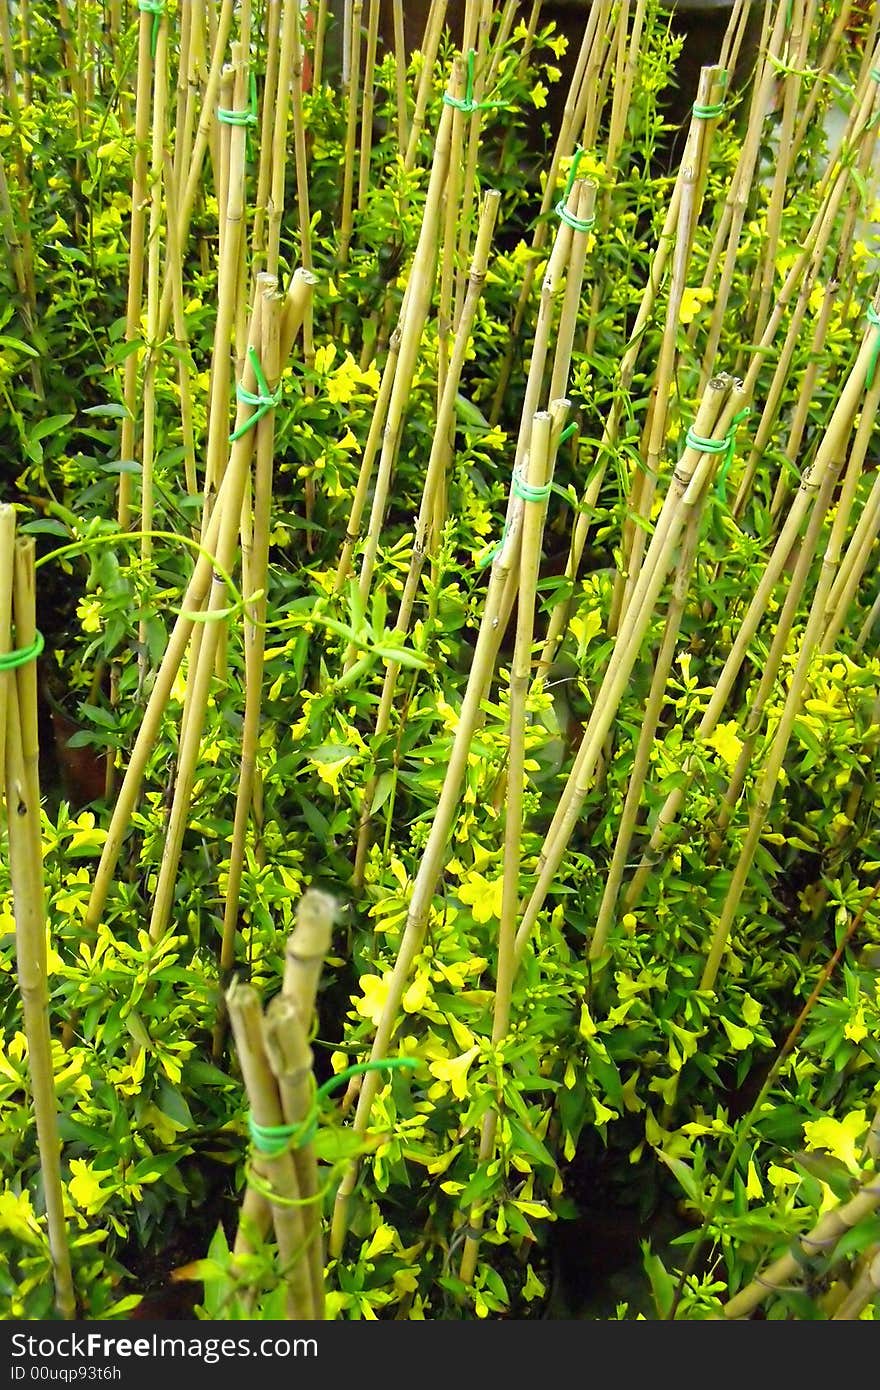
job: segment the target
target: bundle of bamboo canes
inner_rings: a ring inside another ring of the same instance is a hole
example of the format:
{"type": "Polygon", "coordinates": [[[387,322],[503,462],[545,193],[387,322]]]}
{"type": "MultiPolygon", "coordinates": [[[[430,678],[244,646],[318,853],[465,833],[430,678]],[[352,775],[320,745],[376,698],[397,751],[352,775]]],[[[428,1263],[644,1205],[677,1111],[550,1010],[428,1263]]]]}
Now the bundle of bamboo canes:
{"type": "Polygon", "coordinates": [[[286,1317],[297,1320],[321,1320],[324,1316],[324,1263],[319,1169],[312,1141],[317,1118],[314,1111],[315,1087],[309,1041],[321,968],[329,947],[337,908],[333,899],[318,890],[307,890],[299,905],[296,925],[287,943],[285,971],[281,989],[263,1011],[258,993],[250,986],[234,980],[227,993],[227,1005],[250,1111],[253,1152],[235,1246],[239,1262],[274,1230],[280,1279],[286,1291],[286,1317]]]}

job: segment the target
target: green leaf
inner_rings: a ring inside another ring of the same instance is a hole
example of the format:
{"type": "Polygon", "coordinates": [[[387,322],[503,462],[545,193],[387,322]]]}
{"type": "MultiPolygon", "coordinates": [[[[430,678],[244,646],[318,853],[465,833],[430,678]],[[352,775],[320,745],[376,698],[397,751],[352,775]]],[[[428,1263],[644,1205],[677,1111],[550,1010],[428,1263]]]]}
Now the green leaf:
{"type": "Polygon", "coordinates": [[[655,1148],[656,1155],[662,1160],[675,1176],[686,1194],[699,1210],[702,1197],[692,1169],[680,1159],[664,1152],[661,1148],[655,1148]]]}
{"type": "Polygon", "coordinates": [[[121,419],[131,418],[130,413],[122,403],[110,402],[105,404],[84,408],[81,413],[88,416],[121,419]]]}
{"type": "Polygon", "coordinates": [[[0,334],[0,346],[6,347],[22,353],[33,358],[39,358],[40,354],[29,344],[21,340],[6,335],[0,334]]]}
{"type": "Polygon", "coordinates": [[[516,1117],[510,1116],[509,1121],[513,1142],[519,1153],[540,1165],[555,1171],[556,1167],[555,1160],[540,1140],[516,1117]]]}
{"type": "Polygon", "coordinates": [[[182,1125],[187,1129],[196,1129],[196,1124],[188,1105],[181,1091],[165,1078],[158,1088],[157,1102],[159,1110],[175,1123],[182,1125]]]}
{"type": "Polygon", "coordinates": [[[665,1267],[660,1257],[652,1252],[649,1242],[642,1242],[643,1265],[650,1284],[656,1308],[661,1318],[666,1319],[671,1311],[675,1290],[675,1282],[665,1267]]]}
{"type": "Polygon", "coordinates": [[[82,712],[91,722],[106,728],[115,730],[117,726],[117,717],[111,711],[107,710],[100,706],[85,704],[81,707],[82,712]]]}

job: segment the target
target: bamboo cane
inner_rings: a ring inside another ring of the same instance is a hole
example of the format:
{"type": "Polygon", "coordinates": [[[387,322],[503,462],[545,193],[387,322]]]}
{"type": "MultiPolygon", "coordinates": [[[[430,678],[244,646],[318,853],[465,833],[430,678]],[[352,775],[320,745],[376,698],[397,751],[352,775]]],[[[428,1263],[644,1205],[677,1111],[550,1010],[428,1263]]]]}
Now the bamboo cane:
{"type": "MultiPolygon", "coordinates": [[[[312,1068],[313,1056],[307,1040],[307,1030],[296,1005],[282,994],[276,996],[267,1007],[264,1031],[268,1061],[277,1083],[284,1125],[306,1127],[310,1124],[315,1086],[312,1068]]],[[[303,1258],[308,1280],[308,1317],[319,1320],[324,1318],[324,1263],[322,1233],[321,1194],[313,1145],[308,1144],[310,1162],[306,1163],[306,1151],[297,1144],[292,1151],[301,1221],[303,1258]]]]}
{"type": "MultiPolygon", "coordinates": [[[[0,681],[6,685],[5,786],[10,873],[16,931],[16,968],[27,1046],[30,1081],[55,1290],[55,1304],[60,1318],[73,1319],[77,1313],[64,1213],[57,1106],[48,1010],[46,931],[40,819],[35,657],[14,671],[0,672],[0,681]]],[[[23,651],[36,645],[34,539],[19,537],[10,548],[13,530],[12,508],[2,508],[0,565],[5,573],[2,586],[4,600],[11,594],[17,650],[23,651]]],[[[10,621],[8,608],[0,617],[3,632],[9,633],[10,621]]]]}
{"type": "MultiPolygon", "coordinates": [[[[205,504],[203,510],[203,528],[210,516],[216,492],[225,472],[229,452],[228,425],[231,384],[230,350],[240,291],[240,255],[243,232],[246,128],[240,123],[223,122],[222,182],[226,192],[225,202],[220,203],[222,232],[217,284],[217,311],[212,351],[205,474],[205,504]]],[[[237,114],[246,108],[246,68],[239,44],[233,44],[231,107],[220,108],[237,114]]]]}
{"type": "MultiPolygon", "coordinates": [[[[274,450],[274,430],[269,416],[257,425],[253,510],[252,560],[250,580],[251,592],[262,595],[252,601],[252,615],[245,618],[245,704],[242,728],[241,756],[224,911],[220,961],[221,979],[227,979],[234,965],[234,939],[238,916],[248,820],[252,809],[259,745],[265,645],[265,623],[268,607],[268,560],[271,517],[274,450]]],[[[295,274],[304,286],[314,286],[315,276],[301,267],[295,274]]],[[[214,1053],[218,1055],[222,1033],[214,1038],[214,1053]]]]}
{"type": "Polygon", "coordinates": [[[637,743],[611,864],[588,950],[589,960],[598,960],[605,949],[612,924],[616,905],[628,860],[642,794],[650,764],[650,756],[659,723],[667,685],[686,603],[688,587],[698,547],[702,496],[687,523],[673,585],[663,638],[657,657],[637,743]]]}
{"type": "MultiPolygon", "coordinates": [[[[366,604],[370,589],[392,473],[400,442],[405,411],[415,370],[418,351],[428,314],[435,278],[442,194],[447,180],[450,154],[451,108],[445,104],[438,130],[434,159],[419,239],[414,256],[402,322],[401,338],[385,424],[372,504],[362,555],[358,583],[361,602],[366,604]]],[[[351,650],[346,654],[344,671],[349,670],[355,658],[351,650]]]]}
{"type": "MultiPolygon", "coordinates": [[[[383,1010],[374,1038],[370,1060],[377,1060],[386,1056],[410,971],[421,946],[427,926],[432,897],[442,868],[448,839],[454,824],[471,741],[478,724],[484,689],[491,677],[504,628],[500,621],[501,604],[510,569],[518,560],[521,502],[512,511],[499,552],[493,564],[473,660],[436,813],[411,894],[406,923],[383,1010]]],[[[338,1256],[344,1243],[348,1218],[348,1202],[355,1185],[359,1164],[356,1160],[349,1165],[337,1190],[330,1240],[330,1255],[338,1256]]],[[[366,1075],[360,1090],[353,1128],[363,1138],[379,1083],[376,1071],[366,1075]]],[[[357,1094],[357,1086],[349,1086],[349,1095],[357,1094]]]]}
{"type": "Polygon", "coordinates": [[[326,46],[326,37],[330,21],[329,0],[318,0],[315,16],[313,39],[312,74],[312,86],[314,91],[321,91],[324,79],[324,57],[326,46]]]}
{"type": "Polygon", "coordinates": [[[407,173],[414,169],[421,136],[424,130],[428,100],[433,84],[433,72],[446,15],[448,0],[432,0],[426,23],[425,31],[421,46],[421,69],[412,118],[409,130],[409,140],[404,152],[404,168],[407,173]]]}
{"type": "MultiPolygon", "coordinates": [[[[820,649],[825,606],[839,561],[843,538],[842,527],[835,524],[832,528],[822,565],[820,576],[801,643],[797,663],[787,692],[783,711],[775,731],[759,785],[746,836],[711,943],[701,982],[701,989],[713,989],[758,843],[775,792],[788,743],[803,699],[812,660],[820,649]]],[[[839,466],[839,460],[829,462],[828,475],[824,480],[820,498],[827,506],[839,466]]]]}
{"type": "MultiPolygon", "coordinates": [[[[314,1316],[311,1281],[301,1201],[293,1158],[287,1148],[276,1154],[258,1149],[251,1162],[261,1189],[264,1183],[272,1195],[268,1199],[277,1242],[280,1271],[287,1288],[286,1315],[290,1320],[309,1319],[314,1316]]],[[[251,1115],[258,1126],[268,1129],[278,1129],[285,1121],[277,1083],[268,1061],[259,997],[253,988],[235,980],[227,993],[227,1004],[251,1115]]]]}
{"type": "Polygon", "coordinates": [[[785,71],[784,80],[783,111],[779,134],[778,151],[766,225],[766,240],[760,274],[760,292],[752,329],[752,338],[759,339],[766,325],[775,273],[775,265],[781,230],[782,215],[792,164],[788,154],[791,150],[802,84],[801,71],[807,60],[816,0],[807,0],[807,4],[799,4],[795,8],[789,47],[792,54],[792,65],[785,71]]]}
{"type": "MultiPolygon", "coordinates": [[[[234,490],[243,471],[234,455],[235,469],[224,477],[181,608],[156,676],[125,775],[116,800],[101,859],[98,865],[85,919],[85,931],[96,931],[125,835],[175,678],[196,624],[195,614],[200,611],[209,593],[222,517],[229,509],[240,521],[241,499],[234,490]]],[[[293,278],[287,294],[282,315],[280,359],[285,362],[303,322],[306,299],[314,287],[304,278],[293,278]]],[[[245,391],[253,392],[258,384],[248,361],[242,385],[245,391]]],[[[247,422],[251,408],[240,402],[236,423],[236,431],[247,422]]],[[[237,445],[249,451],[253,444],[253,430],[239,437],[237,445]]],[[[257,298],[251,333],[257,335],[261,300],[257,298]]]]}
{"type": "Polygon", "coordinates": [[[398,149],[403,151],[408,147],[409,133],[409,126],[407,96],[407,61],[405,45],[403,6],[402,0],[392,0],[394,44],[396,105],[397,111],[398,149]]]}
{"type": "MultiPolygon", "coordinates": [[[[158,940],[166,929],[172,903],[174,885],[197,766],[201,736],[219,640],[220,620],[211,614],[220,614],[227,600],[225,581],[215,575],[207,608],[208,616],[195,664],[188,674],[188,690],[191,700],[187,718],[181,732],[173,801],[165,838],[150,924],[151,939],[158,940]]],[[[217,558],[223,570],[228,571],[232,566],[240,526],[242,502],[254,444],[249,430],[234,443],[229,467],[235,469],[235,479],[220,524],[217,541],[217,558]]],[[[249,345],[258,355],[270,392],[274,391],[280,376],[280,297],[275,294],[276,280],[264,276],[260,285],[261,310],[258,339],[252,327],[249,345]]],[[[269,442],[265,447],[270,451],[274,427],[274,409],[262,416],[257,426],[258,447],[261,435],[269,434],[269,442]]],[[[259,687],[255,693],[258,721],[259,687]]]]}
{"type": "MultiPolygon", "coordinates": [[[[826,471],[840,455],[849,435],[862,392],[876,334],[869,330],[864,339],[855,363],[838,401],[812,466],[805,474],[761,580],[744,617],[737,636],[696,734],[697,740],[705,740],[715,728],[729,696],[733,683],[766,608],[767,601],[781,574],[804,519],[812,504],[826,471]]],[[[660,857],[694,771],[691,759],[682,766],[688,777],[683,785],[670,792],[658,815],[649,845],[627,890],[625,901],[627,910],[632,910],[638,901],[653,867],[660,857]]]]}
{"type": "MultiPolygon", "coordinates": [[[[516,959],[519,966],[532,929],[564,855],[581,808],[595,774],[599,753],[610,729],[623,692],[640,649],[676,543],[687,517],[688,507],[700,496],[693,479],[703,482],[712,457],[702,454],[699,445],[687,443],[674,473],[626,615],[626,621],[619,634],[581,744],[549,830],[537,866],[537,881],[525,906],[516,941],[516,959]],[[701,463],[704,457],[710,459],[706,467],[701,463]]],[[[742,392],[731,394],[729,377],[712,378],[701,402],[693,432],[695,438],[725,438],[737,407],[742,405],[742,392]]]]}
{"type": "MultiPolygon", "coordinates": [[[[450,350],[450,338],[455,326],[453,302],[454,298],[457,245],[456,230],[460,212],[463,139],[463,113],[460,106],[465,94],[465,64],[461,58],[454,57],[450,86],[456,104],[453,108],[450,142],[450,161],[443,222],[438,317],[438,408],[444,392],[444,385],[450,350]]],[[[439,527],[435,526],[434,535],[439,535],[439,527]]]]}
{"type": "Polygon", "coordinates": [[[724,834],[742,790],[754,753],[754,746],[767,701],[774,688],[788,644],[796,616],[837,479],[838,469],[832,465],[823,479],[813,506],[784,605],[777,621],[770,650],[763,666],[758,690],[748,708],[742,731],[742,746],[721,805],[717,823],[719,836],[724,834]]]}
{"type": "Polygon", "coordinates": [[[507,392],[519,338],[531,295],[538,259],[547,239],[550,225],[546,216],[551,207],[562,161],[571,155],[575,144],[575,133],[582,125],[589,95],[584,76],[599,17],[599,6],[591,6],[575,69],[571,81],[559,133],[551,161],[531,246],[531,256],[524,269],[523,279],[514,313],[507,349],[499,370],[499,377],[489,416],[491,425],[497,424],[507,392]]]}
{"type": "MultiPolygon", "coordinates": [[[[509,739],[507,793],[504,841],[502,902],[499,932],[492,1034],[492,1045],[499,1046],[509,1030],[514,969],[514,947],[519,893],[525,764],[526,705],[531,679],[531,651],[541,547],[552,468],[552,418],[550,412],[536,412],[530,432],[530,451],[524,471],[524,498],[516,638],[509,685],[509,739]]],[[[472,1204],[467,1221],[468,1230],[458,1275],[464,1283],[472,1283],[476,1268],[484,1209],[478,1204],[472,1204]]],[[[498,1114],[504,1098],[497,1096],[497,1107],[486,1112],[481,1128],[478,1163],[488,1163],[494,1154],[498,1114]]],[[[557,411],[556,441],[562,428],[564,409],[557,411]]]]}
{"type": "MultiPolygon", "coordinates": [[[[299,1021],[304,1040],[310,1037],[321,971],[331,944],[333,926],[338,913],[338,904],[330,895],[316,889],[308,889],[298,905],[296,925],[287,942],[283,985],[280,999],[299,1021]]],[[[305,1212],[312,1214],[313,1234],[308,1242],[313,1304],[316,1318],[324,1317],[324,1260],[319,1208],[317,1204],[319,1189],[317,1160],[312,1143],[300,1143],[292,1150],[305,1212]]],[[[279,1089],[287,1123],[300,1123],[312,1102],[311,1087],[305,1097],[298,1088],[292,1093],[279,1077],[279,1089]]],[[[307,1064],[303,1053],[302,1064],[311,1066],[311,1051],[307,1064]]]]}
{"type": "Polygon", "coordinates": [[[372,149],[375,73],[380,11],[380,0],[370,0],[367,27],[363,92],[361,107],[361,129],[357,189],[357,211],[364,211],[370,176],[370,158],[372,149]]]}
{"type": "Polygon", "coordinates": [[[614,633],[631,595],[644,551],[646,536],[645,524],[649,520],[666,436],[671,390],[675,381],[675,368],[680,309],[687,283],[699,208],[697,199],[701,170],[705,165],[706,116],[698,113],[716,109],[710,102],[721,86],[719,69],[710,67],[702,69],[679,175],[678,217],[665,323],[654,382],[646,458],[643,469],[637,467],[633,478],[629,510],[632,514],[624,526],[623,543],[624,566],[617,579],[609,622],[609,634],[614,633]]]}
{"type": "MultiPolygon", "coordinates": [[[[146,334],[147,343],[142,393],[141,506],[140,510],[141,564],[145,574],[149,574],[152,563],[152,548],[156,415],[156,377],[159,355],[158,324],[160,281],[160,236],[162,220],[164,157],[166,139],[168,36],[167,15],[163,12],[156,16],[159,25],[154,31],[151,156],[149,174],[150,198],[149,231],[147,246],[147,315],[146,334]]],[[[139,687],[143,686],[149,663],[146,615],[138,625],[138,645],[139,687]]]]}
{"type": "MultiPolygon", "coordinates": [[[[137,414],[138,355],[134,348],[141,336],[141,311],[142,307],[147,196],[147,180],[152,81],[151,35],[153,16],[142,11],[140,17],[135,115],[135,134],[129,239],[129,269],[126,314],[125,340],[130,347],[124,366],[123,391],[124,416],[122,422],[120,449],[122,461],[134,460],[137,414]]],[[[132,500],[131,474],[122,470],[119,477],[117,511],[118,522],[121,530],[129,529],[132,500]]]]}
{"type": "MultiPolygon", "coordinates": [[[[497,216],[501,193],[489,189],[485,196],[469,279],[468,291],[454,342],[452,357],[447,372],[426,474],[425,488],[415,529],[410,567],[405,583],[395,626],[395,634],[402,639],[408,632],[429,537],[431,520],[439,510],[438,495],[447,488],[444,475],[448,439],[454,425],[455,401],[465,360],[477,307],[485,281],[489,250],[497,216]]],[[[363,886],[372,815],[372,806],[379,778],[373,773],[365,786],[362,800],[354,874],[355,887],[363,886]]],[[[384,737],[390,726],[400,668],[398,662],[387,662],[374,735],[376,745],[384,737]]]]}
{"type": "MultiPolygon", "coordinates": [[[[653,310],[661,283],[674,243],[674,228],[678,219],[681,196],[681,178],[679,173],[672,191],[664,224],[650,268],[648,279],[618,372],[618,390],[603,431],[598,451],[599,459],[580,502],[565,573],[565,577],[572,582],[576,578],[589,530],[591,513],[596,504],[604,477],[609,451],[615,447],[618,438],[624,399],[632,384],[642,340],[653,310]]],[[[571,599],[561,599],[554,607],[550,616],[538,668],[546,672],[552,664],[570,615],[571,599]]],[[[705,141],[701,149],[701,161],[708,161],[709,140],[717,122],[712,118],[708,118],[705,141]]],[[[698,190],[704,186],[706,165],[702,163],[697,182],[698,190]]]]}
{"type": "MultiPolygon", "coordinates": [[[[801,384],[784,451],[785,457],[792,472],[795,470],[813,399],[832,313],[840,286],[838,278],[832,278],[827,282],[819,314],[815,322],[808,362],[801,384]]],[[[779,472],[770,507],[770,514],[773,519],[778,515],[790,492],[790,475],[783,467],[779,472]]]]}
{"type": "MultiPolygon", "coordinates": [[[[211,62],[205,87],[201,112],[187,170],[187,175],[179,205],[178,243],[182,251],[186,245],[197,193],[201,190],[204,159],[211,137],[217,132],[216,107],[224,65],[225,53],[233,18],[233,0],[223,0],[217,14],[213,6],[209,6],[208,13],[213,19],[215,32],[211,37],[211,62]]],[[[172,308],[172,283],[167,277],[163,288],[159,319],[159,338],[164,337],[172,308]]]]}
{"type": "Polygon", "coordinates": [[[349,56],[349,77],[347,87],[347,120],[343,162],[343,174],[340,206],[338,218],[339,238],[336,262],[338,271],[347,265],[353,228],[354,176],[360,72],[362,0],[353,0],[351,11],[351,24],[349,56]]]}
{"type": "Polygon", "coordinates": [[[477,167],[480,144],[488,53],[489,28],[492,9],[492,0],[483,0],[476,26],[476,39],[472,37],[470,23],[471,15],[477,20],[476,5],[467,9],[463,52],[474,53],[472,110],[469,114],[467,144],[461,195],[458,237],[455,307],[453,323],[457,324],[464,298],[466,275],[465,268],[469,262],[477,183],[477,167]]]}
{"type": "MultiPolygon", "coordinates": [[[[271,269],[265,261],[266,247],[266,223],[268,203],[276,152],[273,133],[278,121],[278,105],[279,53],[282,23],[282,0],[269,0],[265,17],[267,33],[266,58],[263,73],[264,98],[261,109],[260,150],[252,230],[252,265],[254,277],[262,270],[277,275],[277,266],[271,269]]],[[[285,84],[286,93],[290,84],[285,84]]]]}

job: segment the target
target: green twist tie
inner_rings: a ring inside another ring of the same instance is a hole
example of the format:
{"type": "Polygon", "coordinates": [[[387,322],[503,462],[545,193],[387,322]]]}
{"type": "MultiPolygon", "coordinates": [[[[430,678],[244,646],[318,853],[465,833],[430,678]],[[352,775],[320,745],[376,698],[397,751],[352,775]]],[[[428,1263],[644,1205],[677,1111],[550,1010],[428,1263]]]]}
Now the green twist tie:
{"type": "Polygon", "coordinates": [[[572,422],[564,428],[559,438],[559,444],[560,446],[573,436],[578,428],[577,422],[572,422]]]}
{"type": "Polygon", "coordinates": [[[246,144],[246,158],[251,159],[251,143],[250,128],[255,127],[257,123],[257,108],[256,81],[255,74],[251,72],[249,82],[250,98],[248,108],[240,110],[218,107],[216,113],[218,121],[232,126],[248,128],[246,144]]]}
{"type": "Polygon", "coordinates": [[[165,0],[138,0],[138,9],[142,12],[154,15],[151,37],[151,57],[155,59],[159,29],[161,18],[165,11],[165,0]]]}
{"type": "Polygon", "coordinates": [[[692,110],[693,116],[698,119],[710,119],[721,115],[725,108],[725,102],[721,100],[715,103],[707,104],[694,103],[692,110]]]}
{"type": "Polygon", "coordinates": [[[270,1126],[259,1125],[249,1113],[249,1128],[254,1147],[258,1152],[274,1157],[289,1149],[303,1148],[313,1140],[318,1128],[318,1116],[322,1099],[354,1076],[376,1070],[393,1070],[403,1068],[416,1068],[422,1064],[419,1058],[400,1057],[355,1064],[346,1068],[316,1089],[310,1110],[302,1121],[290,1125],[270,1126]]]}
{"type": "Polygon", "coordinates": [[[236,387],[236,397],[242,403],[256,407],[253,414],[229,436],[229,442],[234,443],[254,426],[271,410],[277,407],[281,397],[281,384],[274,392],[270,391],[254,348],[249,345],[248,354],[258,385],[258,393],[247,391],[240,383],[236,387]]]}
{"type": "Polygon", "coordinates": [[[726,480],[735,452],[736,433],[739,422],[751,413],[751,407],[744,407],[733,419],[726,435],[720,440],[704,438],[696,434],[692,426],[688,428],[685,438],[686,445],[693,449],[699,450],[701,454],[705,453],[725,456],[720,466],[716,483],[716,493],[723,504],[726,493],[726,480]]]}
{"type": "MultiPolygon", "coordinates": [[[[514,474],[512,491],[514,495],[525,501],[534,502],[541,502],[548,498],[554,486],[552,481],[542,485],[531,485],[524,480],[517,469],[514,474]]],[[[510,517],[505,522],[500,539],[487,554],[475,562],[478,569],[482,569],[489,565],[502,550],[508,535],[510,527],[510,517]]]]}
{"type": "Polygon", "coordinates": [[[880,83],[880,69],[876,68],[871,68],[869,74],[869,75],[875,82],[880,83]]]}
{"type": "Polygon", "coordinates": [[[42,652],[45,644],[43,634],[37,631],[35,639],[28,647],[22,648],[0,655],[0,672],[13,670],[23,666],[36,659],[42,652]]]}
{"type": "Polygon", "coordinates": [[[541,485],[528,484],[518,473],[514,478],[513,489],[514,495],[526,501],[533,502],[541,502],[548,498],[552,489],[552,482],[541,485]]]}
{"type": "Polygon", "coordinates": [[[567,202],[577,176],[578,167],[586,151],[582,147],[578,146],[575,152],[563,196],[557,204],[555,210],[560,219],[575,230],[587,232],[593,228],[595,223],[595,217],[580,218],[570,212],[567,207],[567,202]]]}
{"type": "MultiPolygon", "coordinates": [[[[877,335],[873,344],[866,374],[865,386],[867,390],[872,387],[880,354],[880,335],[877,335]]],[[[874,327],[880,329],[880,317],[873,305],[869,305],[866,311],[868,322],[874,327]]]]}
{"type": "Polygon", "coordinates": [[[509,103],[484,101],[478,102],[473,100],[475,51],[470,49],[467,56],[467,68],[466,93],[464,99],[451,96],[445,92],[443,96],[443,103],[470,115],[477,110],[509,109],[509,103]]]}

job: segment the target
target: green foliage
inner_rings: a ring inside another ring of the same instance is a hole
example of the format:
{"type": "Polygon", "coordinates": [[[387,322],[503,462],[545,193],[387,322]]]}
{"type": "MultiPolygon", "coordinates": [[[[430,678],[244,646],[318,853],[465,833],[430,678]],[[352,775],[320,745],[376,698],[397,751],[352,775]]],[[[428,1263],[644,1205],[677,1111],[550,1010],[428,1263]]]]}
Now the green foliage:
{"type": "MultiPolygon", "coordinates": [[[[777,538],[774,492],[780,467],[798,484],[840,397],[875,271],[856,250],[835,306],[797,458],[784,463],[787,432],[811,358],[810,332],[801,333],[750,505],[737,522],[721,498],[712,501],[651,758],[634,860],[666,799],[695,770],[680,817],[635,912],[622,912],[599,960],[587,959],[633,764],[664,613],[654,618],[571,844],[515,981],[507,1036],[493,1042],[509,731],[509,645],[482,706],[448,850],[391,1049],[422,1064],[384,1079],[373,1108],[345,1255],[327,1267],[329,1316],[361,1318],[536,1317],[550,1298],[553,1224],[567,1220],[599,1167],[620,1207],[637,1207],[644,1224],[644,1282],[658,1316],[709,1318],[870,1168],[865,1143],[878,1098],[878,912],[872,904],[757,1114],[750,1104],[830,955],[876,880],[879,661],[858,638],[874,596],[860,590],[833,652],[816,657],[716,987],[699,987],[807,619],[802,603],[726,835],[717,821],[785,596],[778,585],[722,724],[704,741],[697,728],[777,538]],[[649,1240],[653,1218],[675,1206],[684,1234],[662,1255],[649,1240]],[[461,1253],[475,1214],[483,1224],[475,1279],[459,1278],[461,1253]],[[681,1272],[704,1221],[710,1248],[697,1270],[681,1272]],[[497,1115],[494,1157],[477,1161],[481,1125],[497,1115]],[[718,1183],[737,1145],[729,1186],[718,1183]]],[[[317,294],[313,353],[285,369],[278,417],[260,749],[261,826],[248,843],[235,942],[236,968],[273,995],[301,891],[324,885],[347,902],[319,997],[316,1067],[323,1077],[368,1057],[450,759],[482,611],[485,553],[501,536],[535,310],[530,303],[499,421],[488,420],[526,266],[540,286],[546,256],[530,248],[542,176],[522,175],[532,124],[558,77],[559,35],[545,25],[523,75],[519,27],[500,56],[496,93],[511,115],[482,145],[477,188],[502,191],[500,228],[464,374],[445,524],[433,540],[409,634],[396,627],[434,426],[442,345],[435,317],[424,332],[368,603],[335,576],[381,381],[382,349],[397,319],[424,206],[431,136],[440,118],[443,63],[426,114],[423,157],[407,172],[397,149],[394,59],[380,62],[371,178],[344,269],[339,264],[338,196],[346,129],[342,95],[328,83],[305,98],[317,294]],[[387,662],[403,668],[389,730],[373,734],[387,662]],[[372,833],[359,894],[351,873],[368,784],[372,833]]],[[[233,575],[225,665],[212,689],[168,935],[155,943],[146,929],[159,873],[186,689],[186,668],[174,684],[108,902],[95,933],[83,919],[111,808],[47,807],[43,823],[50,994],[66,1193],[76,1284],[87,1317],[125,1317],[145,1257],[194,1227],[201,1318],[283,1317],[283,1294],[269,1243],[234,1268],[230,1246],[247,1173],[246,1102],[234,1058],[213,1059],[211,1043],[223,986],[218,964],[240,762],[245,656],[239,630],[252,597],[233,575]]],[[[134,28],[109,44],[98,4],[84,3],[81,36],[106,62],[107,76],[78,110],[56,31],[33,7],[31,104],[0,126],[0,153],[34,249],[33,327],[9,265],[0,266],[0,448],[19,465],[5,492],[40,545],[52,673],[81,726],[72,746],[109,752],[122,770],[141,726],[146,698],[191,572],[200,512],[184,483],[176,349],[160,353],[153,557],[148,565],[115,520],[120,476],[140,487],[140,464],[119,458],[123,373],[131,352],[143,377],[148,345],[124,341],[133,133],[114,90],[127,91],[136,58],[134,28]]],[[[520,901],[531,891],[551,818],[576,754],[567,717],[590,711],[611,657],[609,614],[669,288],[664,279],[628,391],[617,377],[669,203],[663,109],[680,43],[652,0],[622,146],[612,169],[597,145],[583,168],[610,197],[610,219],[588,254],[589,333],[578,334],[569,390],[580,433],[558,456],[546,549],[566,552],[588,476],[608,462],[591,518],[591,566],[574,581],[542,576],[538,621],[564,591],[572,610],[557,679],[530,691],[520,901]],[[620,437],[601,460],[597,443],[614,406],[622,406],[620,437]]],[[[51,1317],[50,1271],[15,971],[11,884],[0,860],[0,1240],[4,1317],[51,1317]]],[[[667,467],[694,415],[710,300],[698,287],[742,144],[734,122],[717,132],[678,341],[667,467]]],[[[207,173],[187,251],[185,315],[198,461],[205,443],[214,322],[216,202],[207,173]]],[[[748,362],[769,195],[754,181],[717,359],[733,370],[748,362]]],[[[816,212],[821,140],[810,128],[783,219],[773,292],[777,293],[816,212]]],[[[331,1106],[321,1118],[322,1170],[332,1177],[353,1152],[344,1115],[331,1106]]],[[[770,1318],[826,1316],[817,1287],[772,1297],[770,1318]]],[[[843,1251],[851,1267],[878,1239],[874,1217],[852,1232],[843,1251]]],[[[829,252],[807,301],[810,331],[835,268],[829,252]]],[[[292,218],[281,239],[284,277],[299,263],[292,218]]],[[[752,446],[743,438],[727,486],[733,496],[752,446]]],[[[764,400],[776,361],[767,359],[755,395],[764,400]]]]}

